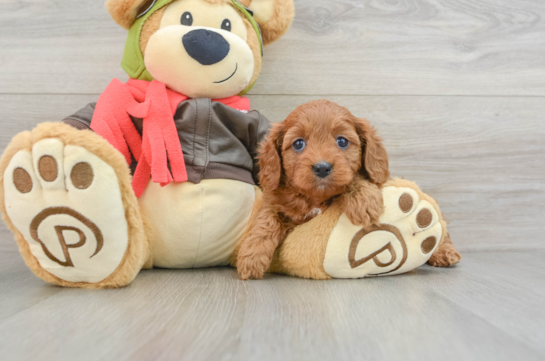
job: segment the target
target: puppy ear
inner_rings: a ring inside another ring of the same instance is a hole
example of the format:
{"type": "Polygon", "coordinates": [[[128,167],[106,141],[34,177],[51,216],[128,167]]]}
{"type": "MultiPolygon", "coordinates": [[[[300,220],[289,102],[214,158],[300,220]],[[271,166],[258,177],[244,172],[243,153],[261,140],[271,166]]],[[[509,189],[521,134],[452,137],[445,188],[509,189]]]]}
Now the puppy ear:
{"type": "Polygon", "coordinates": [[[254,12],[254,18],[259,25],[260,25],[263,39],[263,44],[267,45],[275,41],[287,32],[294,18],[294,7],[293,0],[246,0],[242,2],[248,3],[248,8],[254,12]]]}
{"type": "Polygon", "coordinates": [[[362,164],[359,172],[362,176],[367,177],[374,183],[380,185],[385,183],[390,177],[388,156],[380,138],[376,135],[376,130],[367,120],[356,118],[355,125],[361,142],[362,150],[362,164]]]}
{"type": "Polygon", "coordinates": [[[130,29],[136,18],[144,14],[155,4],[156,0],[106,0],[105,7],[115,22],[127,30],[130,29]]]}
{"type": "Polygon", "coordinates": [[[259,175],[261,187],[265,190],[274,190],[279,188],[282,171],[281,151],[284,132],[284,123],[273,124],[269,134],[261,145],[259,151],[259,156],[258,154],[260,171],[259,175]]]}

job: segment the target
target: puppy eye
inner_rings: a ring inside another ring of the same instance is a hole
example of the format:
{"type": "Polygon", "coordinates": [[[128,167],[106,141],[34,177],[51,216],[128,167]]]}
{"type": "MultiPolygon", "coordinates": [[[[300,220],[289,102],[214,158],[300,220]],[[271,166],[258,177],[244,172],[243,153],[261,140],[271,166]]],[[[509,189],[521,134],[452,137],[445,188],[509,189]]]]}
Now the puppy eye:
{"type": "Polygon", "coordinates": [[[228,31],[231,31],[231,23],[229,19],[224,19],[221,26],[221,29],[228,31]]]}
{"type": "Polygon", "coordinates": [[[348,148],[349,142],[346,138],[342,137],[338,137],[336,140],[339,147],[339,148],[344,149],[348,148]]]}
{"type": "Polygon", "coordinates": [[[293,144],[293,148],[294,150],[299,152],[303,150],[306,146],[306,142],[302,139],[297,139],[293,144]]]}
{"type": "Polygon", "coordinates": [[[180,19],[181,24],[187,26],[191,26],[193,23],[193,18],[191,13],[189,12],[184,12],[181,17],[181,21],[180,19]]]}

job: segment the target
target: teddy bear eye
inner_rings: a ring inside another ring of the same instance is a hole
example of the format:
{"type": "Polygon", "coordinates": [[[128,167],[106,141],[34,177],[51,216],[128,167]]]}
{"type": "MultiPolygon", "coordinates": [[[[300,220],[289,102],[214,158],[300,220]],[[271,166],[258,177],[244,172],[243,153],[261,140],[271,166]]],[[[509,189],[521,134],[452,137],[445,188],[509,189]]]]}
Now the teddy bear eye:
{"type": "Polygon", "coordinates": [[[193,18],[191,13],[189,12],[184,12],[181,17],[181,24],[187,26],[191,26],[193,23],[193,18]]]}
{"type": "Polygon", "coordinates": [[[293,146],[294,150],[299,152],[303,150],[306,146],[306,144],[305,140],[301,139],[297,139],[293,144],[293,146]]]}
{"type": "Polygon", "coordinates": [[[221,25],[221,29],[228,31],[231,31],[231,23],[229,19],[224,19],[221,25]]]}
{"type": "Polygon", "coordinates": [[[345,138],[341,136],[339,138],[338,136],[336,140],[339,147],[339,148],[344,149],[346,149],[348,147],[349,143],[349,141],[345,138]]]}

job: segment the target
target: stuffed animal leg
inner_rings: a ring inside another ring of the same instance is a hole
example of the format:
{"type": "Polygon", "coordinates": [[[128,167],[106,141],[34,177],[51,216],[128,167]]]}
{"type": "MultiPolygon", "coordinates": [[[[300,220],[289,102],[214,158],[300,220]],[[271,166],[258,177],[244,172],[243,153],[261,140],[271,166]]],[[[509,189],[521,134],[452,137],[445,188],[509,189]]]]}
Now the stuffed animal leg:
{"type": "Polygon", "coordinates": [[[378,226],[368,229],[353,225],[343,213],[339,205],[334,204],[327,211],[295,229],[277,250],[268,272],[285,274],[312,279],[353,278],[393,275],[408,272],[431,260],[435,266],[446,266],[456,264],[461,257],[449,240],[445,221],[436,202],[429,196],[421,191],[415,183],[400,179],[392,179],[382,187],[385,209],[378,226]]]}
{"type": "Polygon", "coordinates": [[[150,247],[135,194],[132,189],[130,172],[123,155],[101,137],[90,131],[81,131],[63,123],[43,123],[32,131],[18,134],[6,149],[0,161],[0,206],[5,221],[14,234],[25,263],[39,277],[48,282],[67,287],[100,288],[113,288],[129,284],[148,260],[150,247]]]}

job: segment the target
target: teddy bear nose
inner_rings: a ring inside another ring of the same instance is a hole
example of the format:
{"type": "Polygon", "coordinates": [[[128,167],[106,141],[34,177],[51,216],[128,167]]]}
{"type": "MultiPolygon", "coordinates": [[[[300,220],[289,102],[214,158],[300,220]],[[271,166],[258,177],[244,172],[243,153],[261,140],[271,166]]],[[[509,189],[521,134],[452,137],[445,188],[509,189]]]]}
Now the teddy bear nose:
{"type": "Polygon", "coordinates": [[[230,50],[230,46],[229,44],[222,35],[216,32],[204,29],[197,29],[189,32],[183,36],[182,41],[184,47],[189,55],[198,62],[203,65],[213,65],[223,60],[228,54],[230,50]]]}
{"type": "Polygon", "coordinates": [[[312,169],[313,171],[318,177],[323,178],[327,177],[332,171],[333,167],[331,163],[322,162],[316,163],[318,164],[313,165],[312,169]]]}

